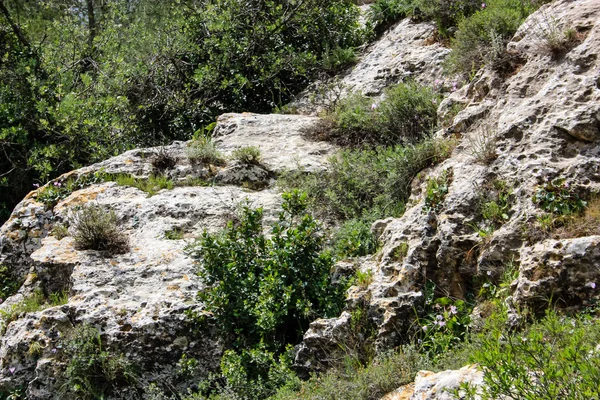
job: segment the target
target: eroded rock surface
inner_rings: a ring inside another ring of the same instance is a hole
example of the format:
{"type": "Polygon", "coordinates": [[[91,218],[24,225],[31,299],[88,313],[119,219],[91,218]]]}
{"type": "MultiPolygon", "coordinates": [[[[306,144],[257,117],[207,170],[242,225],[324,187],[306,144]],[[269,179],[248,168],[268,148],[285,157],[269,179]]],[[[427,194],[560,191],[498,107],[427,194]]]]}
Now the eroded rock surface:
{"type": "Polygon", "coordinates": [[[152,196],[137,188],[118,185],[114,182],[98,182],[74,192],[50,209],[35,200],[42,188],[29,194],[15,209],[10,219],[0,230],[1,246],[0,263],[9,267],[15,276],[27,280],[19,292],[0,305],[0,309],[8,310],[39,289],[46,295],[66,290],[69,297],[67,304],[27,314],[3,327],[6,331],[0,342],[0,388],[25,386],[30,399],[52,398],[58,380],[56,375],[61,358],[60,342],[78,325],[89,324],[99,329],[107,347],[117,353],[122,353],[142,369],[144,382],[156,381],[178,386],[176,363],[183,353],[200,361],[195,373],[200,377],[218,369],[224,339],[208,325],[198,332],[188,322],[186,310],[202,311],[195,294],[202,288],[196,273],[197,267],[185,250],[186,246],[205,230],[216,231],[223,228],[243,202],[265,209],[265,223],[273,222],[282,202],[278,189],[268,188],[276,171],[298,168],[316,171],[326,168],[326,158],[337,149],[330,144],[305,141],[301,130],[316,122],[317,118],[297,116],[231,114],[221,117],[217,129],[217,148],[228,157],[233,149],[247,146],[260,147],[262,164],[241,168],[235,161],[219,167],[189,161],[186,155],[186,143],[178,142],[164,148],[134,150],[98,164],[68,174],[47,185],[64,184],[67,178],[100,173],[116,175],[125,174],[146,180],[153,172],[152,157],[162,151],[177,160],[176,166],[162,172],[180,186],[169,190],[165,189],[152,196]],[[98,251],[76,249],[71,234],[58,240],[51,232],[58,224],[68,224],[71,212],[90,202],[116,213],[120,229],[128,236],[130,251],[124,254],[108,256],[98,251]],[[243,187],[257,182],[262,190],[256,192],[243,187]],[[197,182],[217,182],[208,186],[192,186],[197,182]],[[168,238],[173,231],[178,236],[168,238]]]}
{"type": "MultiPolygon", "coordinates": [[[[450,104],[462,104],[464,109],[455,116],[449,128],[437,133],[441,137],[453,132],[461,139],[450,158],[428,172],[428,176],[415,186],[406,212],[401,218],[378,221],[373,227],[380,239],[381,250],[358,267],[372,272],[373,281],[368,288],[350,291],[349,310],[353,308],[353,295],[367,300],[366,312],[376,320],[378,349],[390,348],[409,339],[415,315],[424,302],[423,292],[426,284],[434,284],[438,295],[461,299],[473,292],[475,280],[497,282],[509,263],[520,270],[514,301],[518,307],[540,307],[540,300],[549,299],[566,306],[581,304],[599,296],[595,286],[598,280],[597,237],[541,241],[536,229],[537,217],[546,213],[532,201],[538,188],[557,178],[563,179],[571,191],[584,198],[600,191],[600,60],[600,8],[595,0],[573,2],[564,0],[546,5],[530,16],[508,47],[522,54],[525,62],[508,76],[501,77],[493,71],[482,70],[471,83],[450,95],[439,108],[443,114],[450,104]],[[551,15],[559,30],[570,26],[578,31],[580,40],[558,59],[540,44],[539,20],[551,15]],[[507,188],[510,209],[506,214],[507,219],[483,236],[478,230],[484,226],[481,204],[486,195],[495,191],[494,181],[507,188]],[[427,179],[445,177],[449,190],[435,210],[427,209],[425,203],[427,179]],[[491,141],[497,156],[492,160],[480,161],[477,147],[469,138],[475,136],[491,141]]],[[[328,332],[327,323],[340,329],[340,318],[316,321],[305,336],[312,337],[316,331],[328,332]]],[[[311,363],[319,350],[304,348],[296,361],[303,366],[311,363]]]]}

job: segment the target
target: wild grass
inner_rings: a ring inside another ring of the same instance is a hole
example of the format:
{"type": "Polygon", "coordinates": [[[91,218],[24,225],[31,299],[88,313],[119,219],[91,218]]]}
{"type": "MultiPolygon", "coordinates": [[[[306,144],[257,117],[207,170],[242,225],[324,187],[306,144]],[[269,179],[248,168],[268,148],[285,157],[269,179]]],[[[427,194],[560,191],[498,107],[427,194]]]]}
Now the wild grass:
{"type": "Polygon", "coordinates": [[[99,206],[94,204],[89,204],[83,206],[71,215],[70,224],[73,228],[74,232],[74,238],[76,247],[83,250],[95,250],[104,251],[110,254],[121,254],[129,251],[128,238],[117,225],[117,217],[114,211],[110,210],[106,210],[99,206]]]}

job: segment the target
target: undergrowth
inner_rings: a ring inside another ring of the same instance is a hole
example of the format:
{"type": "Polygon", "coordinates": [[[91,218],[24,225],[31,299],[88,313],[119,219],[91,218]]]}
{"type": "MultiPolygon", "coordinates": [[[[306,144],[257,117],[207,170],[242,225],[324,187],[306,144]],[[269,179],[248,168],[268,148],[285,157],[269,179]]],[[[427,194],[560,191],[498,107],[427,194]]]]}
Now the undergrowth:
{"type": "Polygon", "coordinates": [[[280,177],[279,184],[285,188],[300,188],[307,193],[312,207],[318,215],[341,220],[362,219],[371,222],[378,218],[402,215],[411,190],[411,182],[420,171],[445,159],[450,155],[453,145],[452,141],[437,141],[430,138],[422,142],[414,145],[358,150],[344,150],[330,160],[330,166],[327,172],[318,175],[299,172],[288,172],[280,177]]]}

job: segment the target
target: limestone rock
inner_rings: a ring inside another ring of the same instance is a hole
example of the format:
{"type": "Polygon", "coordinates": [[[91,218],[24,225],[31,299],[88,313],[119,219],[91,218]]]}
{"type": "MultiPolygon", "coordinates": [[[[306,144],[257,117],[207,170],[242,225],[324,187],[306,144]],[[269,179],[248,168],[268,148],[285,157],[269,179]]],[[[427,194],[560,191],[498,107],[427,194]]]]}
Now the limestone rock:
{"type": "Polygon", "coordinates": [[[435,25],[431,23],[415,23],[409,19],[405,19],[384,33],[381,38],[364,51],[359,60],[358,64],[338,80],[327,82],[318,82],[312,85],[296,101],[291,104],[291,108],[307,114],[316,113],[324,107],[330,105],[351,92],[361,92],[366,95],[373,96],[379,96],[385,88],[392,84],[411,79],[424,85],[435,86],[439,89],[444,88],[451,89],[455,82],[454,78],[445,77],[442,71],[442,63],[450,50],[434,40],[435,30],[435,25]]]}
{"type": "MultiPolygon", "coordinates": [[[[599,284],[597,272],[598,254],[596,237],[541,242],[531,241],[536,218],[545,212],[531,200],[538,187],[555,178],[562,178],[583,197],[600,192],[600,153],[598,109],[600,102],[600,8],[595,0],[572,1],[560,0],[546,5],[530,16],[508,47],[520,53],[525,63],[508,76],[500,77],[491,70],[481,70],[471,83],[451,94],[439,109],[443,116],[448,114],[454,103],[464,108],[437,137],[444,137],[453,131],[460,138],[451,157],[431,170],[413,188],[406,212],[399,218],[376,222],[372,228],[379,238],[381,250],[366,261],[360,260],[358,269],[372,271],[373,283],[360,291],[360,298],[369,298],[369,312],[377,326],[377,349],[384,349],[408,340],[415,316],[423,305],[425,284],[434,285],[438,295],[461,299],[469,295],[478,281],[497,283],[508,263],[521,268],[516,293],[511,299],[515,306],[538,305],[537,299],[562,299],[564,305],[580,305],[594,295],[592,284],[599,284]],[[534,44],[541,42],[535,21],[549,16],[561,27],[572,27],[580,32],[580,39],[560,58],[555,58],[550,52],[534,44]],[[507,218],[491,232],[481,230],[485,225],[481,208],[485,198],[495,191],[493,182],[509,188],[507,218]],[[448,192],[435,210],[426,210],[425,203],[427,180],[447,175],[448,192]],[[485,135],[498,157],[486,163],[477,160],[477,147],[469,138],[485,135]]],[[[415,28],[409,21],[398,26],[415,28]]]]}
{"type": "Polygon", "coordinates": [[[600,257],[600,236],[590,236],[581,238],[558,240],[546,240],[531,247],[523,248],[521,255],[521,265],[514,299],[517,303],[533,306],[539,305],[543,308],[547,304],[550,295],[556,304],[581,305],[590,304],[591,300],[599,298],[600,292],[600,271],[598,264],[600,257]]]}
{"type": "Polygon", "coordinates": [[[187,142],[177,142],[161,148],[132,150],[100,163],[74,171],[47,184],[60,186],[67,179],[97,173],[116,175],[123,174],[145,179],[157,172],[151,163],[157,154],[165,153],[177,162],[173,167],[160,172],[178,185],[171,190],[162,190],[151,197],[139,189],[100,181],[75,191],[50,208],[36,201],[36,196],[43,188],[29,194],[15,209],[10,219],[0,230],[0,263],[8,266],[15,277],[27,280],[18,293],[0,304],[0,310],[8,310],[39,289],[46,295],[66,291],[69,297],[67,304],[20,316],[2,328],[7,331],[0,339],[0,390],[18,386],[24,386],[30,399],[52,398],[58,382],[57,368],[63,360],[60,348],[61,338],[67,337],[77,325],[89,324],[99,329],[103,340],[112,351],[125,354],[129,360],[140,367],[144,382],[159,381],[175,387],[182,382],[177,379],[176,365],[182,354],[198,359],[197,380],[218,368],[225,339],[207,323],[199,334],[188,322],[186,311],[202,312],[202,305],[197,302],[196,293],[203,288],[196,274],[197,267],[185,250],[186,246],[205,230],[214,232],[223,228],[242,203],[264,208],[264,219],[267,224],[274,222],[281,203],[281,196],[277,189],[269,187],[275,172],[297,168],[315,171],[326,169],[326,159],[337,149],[333,145],[305,140],[301,131],[319,121],[313,117],[272,115],[229,114],[221,117],[216,128],[218,150],[228,155],[235,149],[244,146],[260,147],[263,164],[259,166],[245,166],[235,162],[219,167],[191,162],[186,155],[187,142]],[[120,229],[129,238],[130,252],[118,255],[108,255],[97,251],[76,249],[72,237],[73,229],[69,228],[68,236],[59,239],[50,233],[57,224],[69,224],[71,213],[80,206],[91,202],[116,213],[120,229]],[[217,183],[210,186],[193,186],[209,179],[217,183]],[[178,232],[183,238],[169,238],[169,232],[178,232]],[[37,349],[35,355],[27,355],[30,348],[37,349]],[[240,186],[247,186],[261,191],[249,190],[240,186]]]}
{"type": "Polygon", "coordinates": [[[420,371],[417,375],[414,383],[405,386],[383,397],[381,400],[451,400],[456,398],[453,393],[456,389],[460,392],[460,385],[466,383],[474,387],[480,387],[483,383],[483,372],[473,365],[469,365],[457,370],[450,370],[437,373],[429,371],[420,371]]]}
{"type": "Polygon", "coordinates": [[[327,142],[313,142],[304,138],[303,132],[315,127],[319,122],[319,118],[297,115],[282,115],[278,114],[262,115],[245,113],[243,114],[225,114],[219,117],[214,133],[216,143],[219,150],[228,156],[236,149],[251,146],[258,147],[261,153],[262,164],[270,171],[277,172],[292,169],[300,169],[310,172],[325,170],[328,156],[333,155],[337,148],[327,142]]]}

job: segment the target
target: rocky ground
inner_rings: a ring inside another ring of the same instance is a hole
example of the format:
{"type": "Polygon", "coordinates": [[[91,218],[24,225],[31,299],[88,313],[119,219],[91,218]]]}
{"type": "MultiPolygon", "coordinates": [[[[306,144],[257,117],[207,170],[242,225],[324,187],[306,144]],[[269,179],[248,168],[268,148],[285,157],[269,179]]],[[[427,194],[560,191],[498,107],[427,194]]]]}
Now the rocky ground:
{"type": "MultiPolygon", "coordinates": [[[[536,234],[536,217],[543,213],[532,200],[537,188],[558,177],[583,197],[600,191],[600,8],[595,0],[561,1],[545,6],[526,21],[508,47],[523,60],[504,76],[484,69],[469,83],[450,93],[439,108],[440,119],[449,121],[438,137],[457,136],[459,140],[451,158],[425,173],[415,187],[405,215],[375,223],[382,247],[378,254],[354,262],[351,267],[373,272],[373,280],[367,287],[349,289],[348,311],[365,303],[370,319],[376,324],[376,348],[383,350],[408,340],[415,310],[422,305],[425,282],[432,281],[439,290],[459,298],[466,295],[473,276],[499,277],[508,259],[518,266],[518,277],[513,283],[510,305],[535,309],[551,295],[568,306],[584,304],[598,295],[594,284],[600,284],[599,253],[600,236],[549,239],[536,234]],[[483,193],[493,191],[492,181],[503,181],[510,189],[510,205],[502,224],[485,239],[475,229],[483,220],[478,205],[483,193]],[[546,49],[537,27],[551,14],[557,29],[575,28],[578,41],[557,58],[546,49]],[[447,178],[450,188],[435,211],[424,210],[424,191],[428,176],[447,178]],[[484,138],[495,156],[483,157],[476,138],[484,138]]],[[[61,351],[57,343],[76,326],[85,323],[98,327],[107,343],[143,367],[145,381],[168,380],[176,389],[179,382],[173,377],[175,365],[184,352],[201,360],[198,377],[217,367],[222,350],[219,334],[207,326],[201,334],[192,333],[183,312],[199,307],[194,299],[200,286],[192,259],[185,253],[185,245],[205,229],[215,231],[222,227],[243,200],[264,208],[268,220],[273,219],[281,200],[273,178],[283,170],[323,171],[336,148],[328,143],[307,141],[302,132],[318,124],[318,116],[227,114],[220,117],[215,131],[216,147],[226,155],[243,146],[259,146],[263,160],[260,166],[246,166],[230,161],[225,166],[213,167],[192,163],[186,156],[186,143],[175,143],[165,149],[138,149],[56,179],[48,186],[97,171],[147,178],[152,172],[152,155],[165,150],[178,161],[167,175],[182,185],[150,196],[138,189],[101,181],[74,192],[50,208],[35,199],[40,189],[31,193],[18,205],[0,231],[0,263],[25,282],[16,295],[4,300],[0,309],[6,311],[39,288],[48,293],[68,290],[68,303],[21,315],[3,327],[0,342],[0,389],[23,385],[30,399],[51,398],[61,351]],[[132,251],[109,257],[93,250],[75,250],[72,237],[51,236],[52,229],[68,219],[70,210],[89,201],[114,210],[132,251]],[[192,178],[211,182],[209,186],[188,186],[192,178]],[[182,231],[182,238],[167,239],[165,231],[182,231]],[[31,353],[32,343],[40,343],[41,351],[31,353]]],[[[385,86],[410,76],[420,82],[453,90],[454,78],[441,78],[441,64],[449,50],[432,40],[433,26],[404,20],[384,35],[340,81],[343,85],[297,101],[298,110],[311,114],[335,97],[355,89],[377,96],[385,86]]],[[[347,311],[338,318],[314,321],[298,351],[296,363],[311,370],[348,334],[347,311]]],[[[463,370],[437,374],[421,372],[413,385],[390,395],[385,399],[446,399],[443,388],[464,380],[481,383],[481,373],[467,366],[463,370]]]]}

